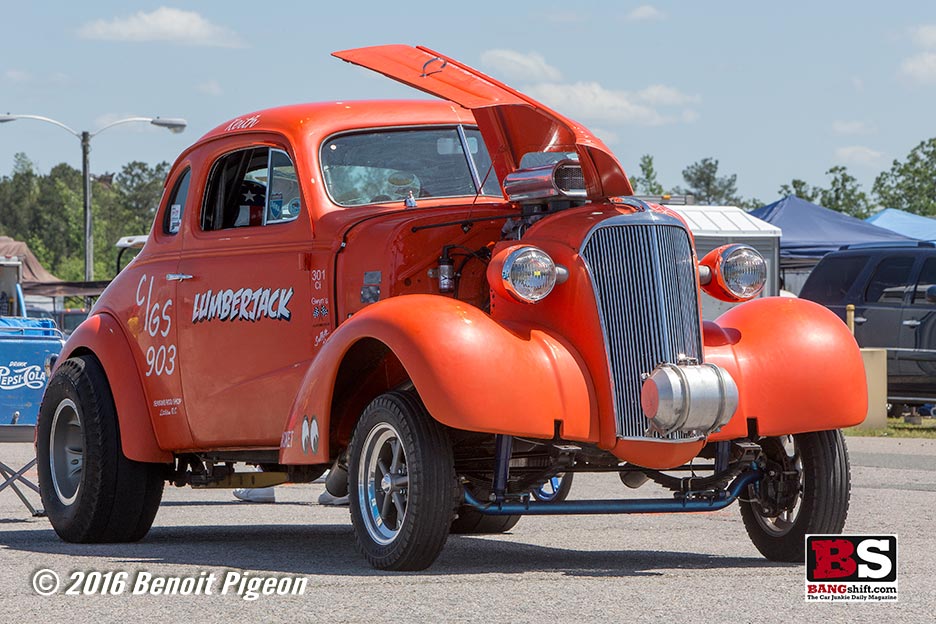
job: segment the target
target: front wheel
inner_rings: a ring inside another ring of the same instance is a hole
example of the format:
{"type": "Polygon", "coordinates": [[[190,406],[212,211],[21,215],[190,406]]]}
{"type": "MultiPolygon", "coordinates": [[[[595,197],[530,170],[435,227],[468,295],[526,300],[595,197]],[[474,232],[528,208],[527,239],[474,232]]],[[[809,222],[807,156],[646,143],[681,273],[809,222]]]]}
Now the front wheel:
{"type": "Polygon", "coordinates": [[[455,503],[455,478],[453,452],[445,429],[428,415],[415,393],[387,392],[368,404],[355,428],[350,447],[349,477],[350,511],[357,542],[366,559],[376,568],[387,570],[420,570],[432,565],[447,540],[455,503]]]}
{"type": "Polygon", "coordinates": [[[766,475],[758,484],[748,487],[748,498],[740,500],[740,510],[745,527],[753,543],[762,554],[770,560],[791,562],[804,560],[805,534],[837,534],[843,529],[848,511],[850,491],[850,473],[846,445],[841,431],[832,430],[761,439],[760,443],[764,454],[766,475]]]}
{"type": "Polygon", "coordinates": [[[165,466],[138,462],[126,458],[122,452],[116,411],[106,374],[95,356],[87,355],[63,361],[50,380],[41,404],[37,428],[37,468],[43,505],[55,531],[63,540],[80,543],[137,541],[147,534],[157,513],[163,491],[165,466]]]}

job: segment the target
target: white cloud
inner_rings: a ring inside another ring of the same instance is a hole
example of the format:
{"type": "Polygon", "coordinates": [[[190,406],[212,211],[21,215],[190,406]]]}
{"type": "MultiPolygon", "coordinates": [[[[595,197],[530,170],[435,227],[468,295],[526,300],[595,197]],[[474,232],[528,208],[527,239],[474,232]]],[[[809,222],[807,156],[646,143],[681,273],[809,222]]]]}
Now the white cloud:
{"type": "Polygon", "coordinates": [[[641,5],[629,12],[625,18],[629,21],[648,21],[661,20],[665,18],[666,14],[655,7],[651,5],[641,5]]]}
{"type": "Polygon", "coordinates": [[[846,164],[868,167],[878,167],[882,162],[884,157],[882,153],[865,146],[847,146],[835,149],[835,155],[836,159],[846,164]]]}
{"type": "Polygon", "coordinates": [[[936,53],[922,53],[906,59],[902,63],[900,69],[900,73],[907,78],[919,83],[928,84],[936,84],[936,53]]]}
{"type": "Polygon", "coordinates": [[[199,84],[196,86],[196,90],[201,93],[212,96],[220,96],[224,93],[219,81],[211,79],[199,84]]]}
{"type": "Polygon", "coordinates": [[[674,88],[658,84],[649,86],[636,93],[636,98],[645,103],[650,105],[677,106],[700,102],[700,97],[696,95],[691,95],[685,94],[674,88]]]}
{"type": "Polygon", "coordinates": [[[651,106],[642,102],[639,96],[625,91],[610,90],[595,82],[580,82],[571,84],[553,83],[540,83],[526,87],[524,92],[571,117],[603,122],[626,123],[648,126],[656,126],[674,122],[678,120],[694,119],[693,114],[690,110],[688,117],[685,112],[678,118],[664,115],[651,106]]]}
{"type": "Polygon", "coordinates": [[[221,47],[241,47],[242,43],[236,33],[227,28],[213,24],[196,12],[165,7],[161,7],[149,13],[141,11],[129,17],[93,21],[81,26],[78,31],[79,36],[88,39],[112,41],[148,42],[158,41],[189,45],[221,47]]]}
{"type": "Polygon", "coordinates": [[[919,46],[925,48],[936,48],[936,25],[922,25],[911,29],[911,39],[919,46]]]}
{"type": "Polygon", "coordinates": [[[21,70],[13,69],[9,69],[4,73],[4,77],[8,80],[14,82],[27,82],[31,80],[32,76],[27,72],[21,70]]]}
{"type": "Polygon", "coordinates": [[[863,92],[865,87],[863,78],[858,77],[851,77],[851,84],[855,91],[859,92],[863,92]]]}
{"type": "Polygon", "coordinates": [[[618,142],[620,139],[620,134],[606,128],[590,127],[589,129],[592,133],[595,136],[605,143],[609,144],[618,142]]]}
{"type": "Polygon", "coordinates": [[[534,52],[525,53],[504,49],[493,49],[482,52],[481,59],[483,64],[492,67],[507,79],[511,79],[535,81],[555,81],[561,79],[561,72],[547,63],[542,55],[534,52]]]}
{"type": "Polygon", "coordinates": [[[836,134],[847,135],[856,135],[869,134],[874,132],[874,128],[870,125],[862,121],[857,121],[853,120],[849,121],[835,120],[832,125],[832,129],[836,134]]]}

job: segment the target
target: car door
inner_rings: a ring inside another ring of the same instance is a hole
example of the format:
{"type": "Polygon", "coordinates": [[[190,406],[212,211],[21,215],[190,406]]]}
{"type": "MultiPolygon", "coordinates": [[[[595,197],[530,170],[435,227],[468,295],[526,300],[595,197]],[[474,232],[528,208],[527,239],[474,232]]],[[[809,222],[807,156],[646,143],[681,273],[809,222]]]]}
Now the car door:
{"type": "Polygon", "coordinates": [[[924,259],[910,296],[909,301],[903,312],[899,340],[902,376],[899,387],[893,388],[905,396],[932,400],[936,400],[936,303],[927,300],[926,295],[927,289],[936,284],[936,255],[924,259]]]}
{"type": "Polygon", "coordinates": [[[911,282],[916,257],[910,254],[898,254],[887,256],[883,256],[874,268],[864,290],[861,302],[856,306],[855,323],[855,337],[861,347],[885,348],[888,352],[888,380],[890,386],[904,378],[903,361],[899,356],[900,342],[900,333],[904,304],[911,282]]]}
{"type": "Polygon", "coordinates": [[[183,226],[183,216],[191,207],[190,184],[193,170],[188,162],[178,166],[168,181],[169,192],[160,210],[143,250],[114,280],[121,283],[113,289],[115,296],[127,298],[113,307],[126,328],[146,392],[147,403],[156,436],[161,447],[167,449],[190,448],[192,443],[183,396],[181,362],[178,340],[178,314],[177,271],[186,230],[183,226]]]}
{"type": "Polygon", "coordinates": [[[198,227],[186,241],[179,267],[182,280],[179,285],[180,312],[179,347],[189,424],[196,447],[278,446],[287,414],[308,363],[311,350],[311,301],[308,251],[312,234],[308,213],[303,209],[298,180],[288,152],[265,141],[245,145],[245,137],[213,145],[212,166],[204,191],[198,227]]]}

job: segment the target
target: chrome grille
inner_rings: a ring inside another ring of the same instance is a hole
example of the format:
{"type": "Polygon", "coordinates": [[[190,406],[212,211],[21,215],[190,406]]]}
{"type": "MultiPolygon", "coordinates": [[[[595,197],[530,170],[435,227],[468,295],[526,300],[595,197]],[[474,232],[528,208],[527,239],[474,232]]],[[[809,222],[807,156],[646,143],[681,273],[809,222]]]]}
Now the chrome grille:
{"type": "MultiPolygon", "coordinates": [[[[647,422],[640,405],[641,374],[649,373],[659,364],[665,362],[675,363],[687,359],[703,360],[698,296],[692,250],[688,234],[677,220],[654,214],[637,214],[612,218],[595,227],[585,240],[581,252],[591,276],[597,301],[612,379],[614,405],[618,438],[659,437],[647,432],[647,422]]],[[[671,440],[696,437],[677,433],[665,437],[671,440]]]]}

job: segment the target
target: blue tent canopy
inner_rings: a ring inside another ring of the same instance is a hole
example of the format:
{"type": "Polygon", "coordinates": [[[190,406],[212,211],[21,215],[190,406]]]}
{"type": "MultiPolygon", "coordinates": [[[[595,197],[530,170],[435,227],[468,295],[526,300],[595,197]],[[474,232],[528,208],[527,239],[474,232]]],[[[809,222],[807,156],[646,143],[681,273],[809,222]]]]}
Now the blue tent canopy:
{"type": "Polygon", "coordinates": [[[867,218],[866,221],[875,225],[903,235],[916,237],[923,240],[936,241],[936,219],[915,214],[892,208],[887,208],[867,218]]]}
{"type": "Polygon", "coordinates": [[[816,259],[847,244],[906,242],[917,240],[867,222],[817,205],[792,195],[753,211],[749,214],[781,228],[780,255],[783,260],[816,259]]]}

